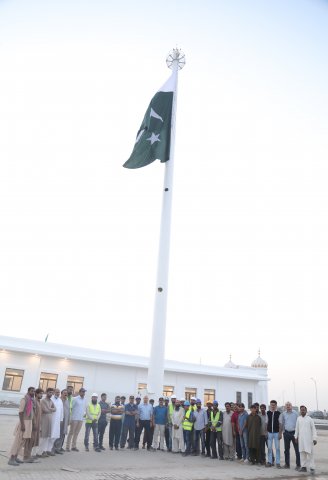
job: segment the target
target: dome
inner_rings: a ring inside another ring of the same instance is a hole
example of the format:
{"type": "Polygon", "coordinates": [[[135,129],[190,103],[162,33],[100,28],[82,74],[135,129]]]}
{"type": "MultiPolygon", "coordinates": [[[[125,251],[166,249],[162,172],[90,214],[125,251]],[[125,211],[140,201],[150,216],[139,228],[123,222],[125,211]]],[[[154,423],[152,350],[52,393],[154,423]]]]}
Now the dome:
{"type": "Polygon", "coordinates": [[[231,360],[231,354],[230,357],[229,362],[228,362],[223,366],[226,368],[237,368],[237,367],[231,360]]]}
{"type": "Polygon", "coordinates": [[[267,368],[268,366],[267,362],[263,359],[261,358],[260,353],[260,349],[258,352],[258,357],[252,362],[251,367],[256,368],[267,368]]]}

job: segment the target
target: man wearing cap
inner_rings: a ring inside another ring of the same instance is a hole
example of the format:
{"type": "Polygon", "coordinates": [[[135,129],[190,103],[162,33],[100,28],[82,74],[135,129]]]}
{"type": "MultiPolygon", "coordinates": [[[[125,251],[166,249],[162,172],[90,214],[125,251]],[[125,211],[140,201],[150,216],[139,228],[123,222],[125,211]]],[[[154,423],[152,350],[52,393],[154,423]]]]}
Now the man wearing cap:
{"type": "Polygon", "coordinates": [[[121,436],[120,445],[121,448],[124,448],[127,440],[127,435],[129,435],[128,449],[132,449],[134,445],[135,432],[136,422],[136,418],[138,411],[138,406],[134,402],[134,396],[130,395],[129,399],[129,403],[125,404],[125,415],[123,423],[123,428],[121,436]]]}
{"type": "Polygon", "coordinates": [[[210,415],[211,441],[212,459],[217,459],[218,457],[216,446],[218,443],[218,448],[219,456],[220,460],[223,460],[223,441],[222,434],[223,414],[218,407],[218,401],[214,400],[213,403],[213,409],[210,415]]]}
{"type": "Polygon", "coordinates": [[[174,405],[174,409],[171,416],[172,426],[172,453],[177,453],[181,452],[184,453],[185,449],[182,424],[184,417],[184,409],[181,405],[179,400],[175,399],[174,405]]]}
{"type": "Polygon", "coordinates": [[[190,409],[190,405],[191,406],[189,401],[185,401],[184,404],[184,416],[182,426],[183,430],[183,434],[185,445],[185,451],[183,455],[183,456],[187,456],[190,455],[191,451],[191,442],[192,434],[194,419],[194,414],[193,409],[190,409]]]}
{"type": "Polygon", "coordinates": [[[200,441],[201,443],[201,451],[202,455],[205,455],[205,427],[207,424],[207,415],[205,409],[202,408],[201,400],[196,398],[196,409],[194,412],[194,416],[195,420],[194,424],[195,440],[194,446],[193,455],[199,455],[200,451],[200,441]]]}
{"type": "Polygon", "coordinates": [[[153,450],[159,449],[164,451],[165,427],[167,420],[168,409],[164,404],[164,398],[159,396],[159,404],[154,409],[153,417],[154,425],[153,446],[153,450]],[[159,441],[157,440],[160,436],[159,441]]]}
{"type": "Polygon", "coordinates": [[[70,429],[67,440],[66,447],[66,452],[71,450],[76,452],[79,451],[76,446],[78,436],[82,427],[83,421],[85,415],[87,403],[85,398],[85,394],[86,390],[84,388],[80,388],[79,395],[73,398],[72,405],[72,411],[71,416],[70,429]],[[72,449],[70,448],[72,443],[72,449]]]}
{"type": "Polygon", "coordinates": [[[94,440],[93,445],[96,452],[101,452],[98,442],[98,421],[100,417],[101,413],[101,408],[98,402],[98,393],[93,393],[91,397],[91,402],[87,405],[86,412],[85,435],[84,440],[85,450],[89,452],[89,441],[90,431],[92,428],[93,434],[93,438],[94,440]]]}

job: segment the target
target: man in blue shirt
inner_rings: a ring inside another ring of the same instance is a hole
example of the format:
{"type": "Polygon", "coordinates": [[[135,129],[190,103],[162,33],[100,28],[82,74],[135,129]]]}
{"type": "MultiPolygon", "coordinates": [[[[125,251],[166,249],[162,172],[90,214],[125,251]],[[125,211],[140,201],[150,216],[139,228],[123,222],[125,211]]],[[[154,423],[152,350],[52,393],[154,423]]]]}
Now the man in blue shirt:
{"type": "Polygon", "coordinates": [[[160,449],[160,450],[164,451],[165,430],[166,422],[167,424],[168,408],[164,405],[164,401],[163,397],[159,397],[159,404],[154,409],[153,417],[154,421],[155,428],[154,426],[153,446],[152,450],[160,449]],[[158,439],[159,435],[161,437],[158,444],[158,439]]]}
{"type": "Polygon", "coordinates": [[[137,428],[135,436],[135,444],[134,448],[136,451],[139,447],[139,444],[142,431],[145,430],[144,435],[144,442],[147,443],[147,450],[150,450],[151,446],[151,442],[150,429],[151,423],[153,423],[153,406],[149,403],[149,398],[146,394],[143,399],[143,403],[140,403],[138,407],[137,428]]]}
{"type": "Polygon", "coordinates": [[[127,435],[129,435],[128,449],[132,449],[134,447],[135,431],[136,421],[136,417],[138,413],[138,406],[134,402],[134,396],[130,395],[129,399],[129,403],[125,404],[125,414],[123,424],[123,428],[121,437],[120,448],[124,448],[126,443],[127,435]]]}

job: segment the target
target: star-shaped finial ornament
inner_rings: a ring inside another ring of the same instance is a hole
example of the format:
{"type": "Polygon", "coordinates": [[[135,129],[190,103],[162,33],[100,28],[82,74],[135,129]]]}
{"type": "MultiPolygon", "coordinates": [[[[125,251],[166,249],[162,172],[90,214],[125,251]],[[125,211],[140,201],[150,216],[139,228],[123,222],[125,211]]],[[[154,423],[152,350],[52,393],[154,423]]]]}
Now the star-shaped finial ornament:
{"type": "Polygon", "coordinates": [[[153,131],[151,135],[149,138],[146,139],[151,142],[151,146],[152,145],[156,142],[160,142],[159,135],[161,134],[155,134],[153,131]]]}

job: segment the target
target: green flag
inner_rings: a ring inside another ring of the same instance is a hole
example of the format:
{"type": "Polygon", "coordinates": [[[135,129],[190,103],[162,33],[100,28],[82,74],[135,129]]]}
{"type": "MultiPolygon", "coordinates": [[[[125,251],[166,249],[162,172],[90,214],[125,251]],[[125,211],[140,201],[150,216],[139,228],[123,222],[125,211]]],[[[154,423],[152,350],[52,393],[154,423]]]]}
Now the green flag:
{"type": "Polygon", "coordinates": [[[124,167],[133,169],[142,167],[147,165],[158,159],[162,162],[168,161],[170,157],[171,129],[172,109],[175,84],[174,73],[168,80],[160,90],[155,95],[152,99],[145,114],[144,118],[137,134],[134,148],[130,157],[124,164],[124,167]]]}

